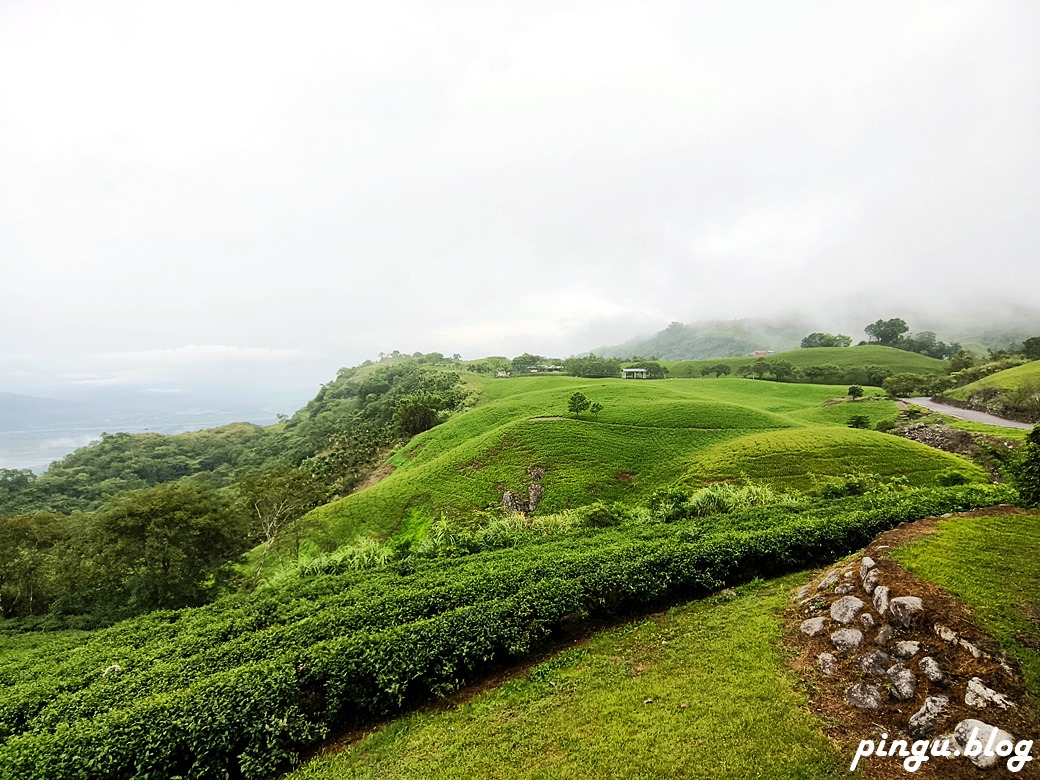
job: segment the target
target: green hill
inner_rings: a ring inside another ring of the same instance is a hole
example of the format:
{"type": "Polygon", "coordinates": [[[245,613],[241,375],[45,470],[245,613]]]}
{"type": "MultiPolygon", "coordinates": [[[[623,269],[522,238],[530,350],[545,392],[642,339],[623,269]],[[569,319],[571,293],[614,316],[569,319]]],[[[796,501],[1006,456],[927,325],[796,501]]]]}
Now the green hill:
{"type": "Polygon", "coordinates": [[[1029,422],[1040,421],[1040,361],[1032,361],[988,376],[969,384],[945,392],[942,397],[968,404],[973,407],[999,415],[1029,422]]]}
{"type": "MultiPolygon", "coordinates": [[[[832,347],[791,350],[768,356],[768,360],[781,359],[787,361],[797,368],[828,365],[836,366],[843,373],[853,370],[862,369],[866,366],[879,366],[887,369],[893,374],[903,373],[938,374],[946,370],[946,362],[915,353],[878,345],[862,345],[848,348],[832,347]]],[[[665,362],[670,377],[700,377],[703,368],[725,363],[735,373],[739,366],[751,364],[759,358],[752,356],[702,360],[665,362]]]]}
{"type": "Polygon", "coordinates": [[[691,484],[748,477],[788,487],[811,488],[817,478],[858,472],[903,477],[912,484],[934,484],[937,475],[953,468],[982,481],[986,474],[965,460],[896,437],[848,428],[849,417],[864,414],[871,423],[897,417],[896,405],[884,399],[854,401],[836,400],[834,387],[734,379],[687,381],[588,380],[559,376],[483,380],[485,396],[479,405],[418,436],[389,460],[394,473],[367,489],[315,510],[310,517],[314,540],[327,549],[369,534],[381,538],[419,533],[440,517],[464,520],[480,510],[499,506],[508,490],[523,504],[540,493],[531,512],[544,515],[601,501],[644,500],[657,489],[681,481],[691,484]],[[605,407],[599,414],[567,415],[567,400],[578,391],[605,407]]]}
{"type": "Polygon", "coordinates": [[[990,375],[970,384],[945,392],[945,396],[955,399],[967,401],[974,395],[985,389],[990,388],[1001,390],[1017,390],[1031,386],[1040,386],[1040,361],[1034,361],[990,375]]]}

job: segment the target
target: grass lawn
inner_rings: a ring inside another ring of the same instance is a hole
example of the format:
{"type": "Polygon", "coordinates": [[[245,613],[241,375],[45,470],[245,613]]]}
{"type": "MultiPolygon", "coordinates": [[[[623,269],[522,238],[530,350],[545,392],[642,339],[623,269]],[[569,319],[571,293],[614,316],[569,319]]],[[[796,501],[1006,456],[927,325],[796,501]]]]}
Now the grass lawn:
{"type": "Polygon", "coordinates": [[[1026,685],[1033,695],[1034,709],[1040,710],[1040,512],[1022,510],[1007,514],[995,512],[974,517],[953,517],[941,522],[937,533],[928,535],[892,552],[892,556],[913,572],[940,585],[967,603],[973,610],[979,623],[1006,650],[1021,662],[1026,685]]]}
{"type": "Polygon", "coordinates": [[[848,778],[847,763],[822,733],[819,722],[801,709],[807,703],[780,652],[780,617],[791,585],[805,576],[796,576],[745,586],[732,598],[719,596],[678,606],[662,614],[595,635],[588,644],[563,651],[522,676],[445,709],[424,711],[398,719],[333,756],[316,760],[289,776],[290,780],[358,778],[848,778]]]}

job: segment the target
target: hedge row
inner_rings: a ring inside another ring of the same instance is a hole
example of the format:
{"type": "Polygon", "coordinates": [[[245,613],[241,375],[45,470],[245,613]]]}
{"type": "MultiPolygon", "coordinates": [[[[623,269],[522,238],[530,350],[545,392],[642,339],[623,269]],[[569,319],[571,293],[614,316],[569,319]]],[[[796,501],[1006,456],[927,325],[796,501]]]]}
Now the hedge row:
{"type": "Polygon", "coordinates": [[[669,598],[697,596],[756,576],[769,577],[832,560],[864,545],[878,533],[906,520],[997,503],[1014,497],[1008,488],[975,485],[824,502],[814,507],[770,507],[712,519],[585,532],[510,550],[435,561],[407,561],[388,570],[292,582],[257,597],[230,599],[203,609],[148,616],[105,630],[66,658],[36,658],[37,667],[0,670],[6,681],[0,713],[0,778],[266,777],[289,764],[332,729],[356,724],[444,694],[479,677],[489,667],[527,654],[566,623],[583,617],[638,612],[669,598]],[[100,671],[118,662],[122,668],[103,676],[100,671]]]}

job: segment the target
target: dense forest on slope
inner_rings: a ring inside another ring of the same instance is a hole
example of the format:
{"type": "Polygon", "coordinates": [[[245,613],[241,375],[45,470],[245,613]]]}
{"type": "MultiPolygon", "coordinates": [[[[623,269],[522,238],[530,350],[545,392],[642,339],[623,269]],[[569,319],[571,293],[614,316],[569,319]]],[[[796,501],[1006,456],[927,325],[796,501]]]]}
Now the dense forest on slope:
{"type": "Polygon", "coordinates": [[[155,434],[111,434],[57,462],[39,478],[27,470],[0,470],[0,617],[39,615],[91,615],[104,620],[150,610],[200,603],[220,591],[230,573],[228,563],[258,544],[266,551],[279,544],[296,544],[295,524],[306,511],[334,497],[349,493],[387,447],[435,425],[463,404],[468,396],[456,373],[411,358],[388,364],[343,369],[291,418],[269,427],[241,424],[170,436],[155,434]]]}

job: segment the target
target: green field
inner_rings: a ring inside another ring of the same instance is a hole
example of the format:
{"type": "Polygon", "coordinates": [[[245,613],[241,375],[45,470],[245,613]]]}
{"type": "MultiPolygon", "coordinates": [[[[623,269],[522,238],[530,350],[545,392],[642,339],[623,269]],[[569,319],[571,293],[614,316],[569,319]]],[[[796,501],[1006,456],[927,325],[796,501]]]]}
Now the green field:
{"type": "MultiPolygon", "coordinates": [[[[791,350],[768,356],[767,360],[782,359],[799,368],[828,364],[843,370],[849,370],[871,365],[887,367],[893,373],[939,374],[946,370],[946,362],[912,352],[876,345],[863,345],[849,348],[832,347],[791,350]]],[[[669,376],[675,378],[698,378],[702,369],[719,364],[726,364],[734,373],[738,366],[751,364],[759,358],[750,356],[691,361],[661,361],[669,370],[669,376]]]]}
{"type": "Polygon", "coordinates": [[[1040,361],[1033,361],[1025,364],[1001,371],[964,386],[944,392],[945,396],[959,400],[966,400],[979,391],[987,388],[1018,389],[1028,386],[1035,386],[1040,387],[1040,361]]]}
{"type": "Polygon", "coordinates": [[[695,485],[710,481],[742,479],[763,480],[785,488],[811,489],[821,478],[863,472],[888,477],[901,476],[914,485],[934,484],[937,474],[954,469],[981,481],[986,475],[967,461],[896,437],[847,427],[852,415],[864,415],[871,424],[898,416],[895,404],[881,397],[854,401],[836,397],[835,387],[738,379],[651,381],[540,376],[503,379],[470,378],[474,387],[484,387],[479,405],[416,437],[389,460],[396,471],[374,486],[312,512],[312,538],[327,550],[362,536],[391,537],[402,532],[413,535],[441,517],[457,519],[500,504],[504,489],[526,497],[534,481],[545,491],[536,513],[557,512],[598,501],[642,501],[658,488],[679,482],[695,485]],[[569,416],[566,402],[576,390],[605,407],[598,415],[569,416]]]}
{"type": "Polygon", "coordinates": [[[940,522],[938,532],[921,538],[891,553],[909,570],[944,587],[969,605],[982,628],[989,632],[1005,650],[1017,658],[1022,666],[1024,681],[1034,697],[1034,708],[1040,716],[1040,641],[1040,523],[1040,512],[1022,510],[1011,513],[1002,512],[972,517],[953,517],[940,522]]]}

